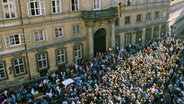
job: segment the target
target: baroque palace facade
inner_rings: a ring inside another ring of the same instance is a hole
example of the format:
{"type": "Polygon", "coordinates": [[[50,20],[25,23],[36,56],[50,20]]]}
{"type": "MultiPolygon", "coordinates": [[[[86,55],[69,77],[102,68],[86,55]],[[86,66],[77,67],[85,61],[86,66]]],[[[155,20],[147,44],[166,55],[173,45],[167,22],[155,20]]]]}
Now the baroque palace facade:
{"type": "MultiPolygon", "coordinates": [[[[46,74],[61,68],[66,65],[72,64],[82,59],[89,59],[95,56],[97,52],[103,52],[111,48],[119,47],[122,48],[130,44],[138,44],[155,38],[159,38],[166,35],[166,33],[171,31],[170,27],[173,27],[177,20],[183,21],[182,17],[169,20],[169,11],[173,10],[168,8],[170,8],[172,2],[175,6],[184,2],[181,0],[177,0],[173,1],[165,0],[1,0],[0,5],[0,71],[0,85],[4,85],[18,82],[22,82],[39,77],[45,76],[46,74]]],[[[173,11],[173,14],[177,11],[173,11]]],[[[178,8],[182,13],[182,11],[178,8]]]]}

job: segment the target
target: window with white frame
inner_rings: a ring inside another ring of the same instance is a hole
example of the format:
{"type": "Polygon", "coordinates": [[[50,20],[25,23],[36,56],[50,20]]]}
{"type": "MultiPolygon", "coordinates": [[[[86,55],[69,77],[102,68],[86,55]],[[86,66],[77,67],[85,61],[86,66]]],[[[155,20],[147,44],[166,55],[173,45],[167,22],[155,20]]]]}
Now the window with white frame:
{"type": "Polygon", "coordinates": [[[37,41],[42,41],[47,40],[47,36],[46,31],[42,30],[38,30],[40,31],[35,31],[33,32],[34,36],[34,40],[37,41]]]}
{"type": "Polygon", "coordinates": [[[4,61],[0,61],[0,80],[6,79],[7,77],[5,69],[5,62],[4,61]]]}
{"type": "Polygon", "coordinates": [[[62,12],[61,5],[61,0],[53,0],[51,1],[52,7],[52,12],[53,14],[60,13],[62,12]]]}
{"type": "Polygon", "coordinates": [[[28,15],[31,16],[36,16],[45,15],[46,14],[45,7],[45,2],[42,0],[29,0],[29,2],[27,2],[28,11],[28,15]]]}
{"type": "Polygon", "coordinates": [[[10,46],[17,46],[23,44],[21,43],[25,43],[25,40],[24,35],[17,34],[15,35],[6,36],[5,39],[7,47],[10,46]]]}
{"type": "Polygon", "coordinates": [[[163,11],[162,12],[162,18],[165,18],[167,15],[167,11],[165,10],[163,11]]]}
{"type": "Polygon", "coordinates": [[[102,0],[93,0],[93,9],[96,10],[100,10],[101,8],[101,3],[100,5],[101,1],[102,0]]]}
{"type": "Polygon", "coordinates": [[[79,34],[80,30],[79,24],[75,24],[77,25],[73,25],[72,28],[72,33],[75,34],[79,34]]]}
{"type": "Polygon", "coordinates": [[[75,45],[74,48],[74,56],[75,60],[83,59],[82,58],[82,45],[75,45]]]}
{"type": "Polygon", "coordinates": [[[3,6],[4,18],[8,19],[12,18],[16,18],[16,9],[15,0],[2,0],[3,6]]]}
{"type": "Polygon", "coordinates": [[[65,48],[63,49],[57,49],[56,52],[56,57],[57,63],[58,65],[66,63],[66,49],[65,48]]]}
{"type": "Polygon", "coordinates": [[[71,10],[74,11],[78,11],[79,9],[79,0],[71,0],[71,10]]]}
{"type": "Polygon", "coordinates": [[[21,75],[26,73],[26,70],[24,57],[20,57],[22,58],[13,59],[13,67],[15,75],[21,75]]]}
{"type": "Polygon", "coordinates": [[[117,6],[117,5],[119,2],[119,0],[112,0],[112,4],[113,6],[117,6]]]}
{"type": "Polygon", "coordinates": [[[37,54],[36,58],[37,60],[38,70],[47,69],[48,67],[48,61],[47,52],[45,52],[43,53],[37,54]]]}
{"type": "Polygon", "coordinates": [[[64,36],[63,31],[63,27],[57,27],[59,28],[55,28],[54,31],[54,35],[56,38],[61,37],[63,37],[64,36]]]}

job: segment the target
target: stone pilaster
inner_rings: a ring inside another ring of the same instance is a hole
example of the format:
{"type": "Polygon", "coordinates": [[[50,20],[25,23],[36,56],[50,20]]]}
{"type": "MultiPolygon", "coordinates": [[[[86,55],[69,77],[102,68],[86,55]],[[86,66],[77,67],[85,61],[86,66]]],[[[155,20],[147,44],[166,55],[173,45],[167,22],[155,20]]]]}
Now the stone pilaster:
{"type": "Polygon", "coordinates": [[[86,21],[86,23],[85,23],[87,27],[87,34],[88,44],[89,54],[88,52],[90,60],[92,57],[93,59],[94,51],[94,43],[93,30],[93,21],[86,21]]]}

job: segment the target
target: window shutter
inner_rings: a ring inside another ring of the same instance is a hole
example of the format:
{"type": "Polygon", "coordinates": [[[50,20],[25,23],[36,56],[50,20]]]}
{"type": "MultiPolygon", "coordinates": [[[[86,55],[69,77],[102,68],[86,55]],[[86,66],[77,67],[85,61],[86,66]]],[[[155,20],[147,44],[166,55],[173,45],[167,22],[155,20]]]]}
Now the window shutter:
{"type": "Polygon", "coordinates": [[[23,35],[20,35],[21,44],[24,44],[25,42],[25,35],[21,34],[23,35]]]}
{"type": "Polygon", "coordinates": [[[47,37],[47,31],[42,30],[43,35],[44,39],[44,40],[48,40],[47,37]]]}
{"type": "Polygon", "coordinates": [[[45,2],[43,1],[39,2],[41,3],[41,8],[40,6],[41,12],[42,15],[46,15],[45,6],[45,2]]]}
{"type": "Polygon", "coordinates": [[[9,47],[10,45],[9,36],[6,36],[5,39],[6,46],[9,47]]]}
{"type": "Polygon", "coordinates": [[[30,2],[27,2],[27,5],[28,17],[32,16],[31,15],[30,2]]]}
{"type": "Polygon", "coordinates": [[[0,36],[0,50],[2,46],[2,36],[0,36]]]}

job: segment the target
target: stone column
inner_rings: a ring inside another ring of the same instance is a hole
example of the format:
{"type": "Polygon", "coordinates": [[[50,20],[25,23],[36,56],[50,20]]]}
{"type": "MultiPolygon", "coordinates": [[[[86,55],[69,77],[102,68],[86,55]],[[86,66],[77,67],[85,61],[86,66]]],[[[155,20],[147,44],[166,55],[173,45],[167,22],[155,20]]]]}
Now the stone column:
{"type": "Polygon", "coordinates": [[[133,31],[132,34],[132,39],[131,44],[133,44],[133,46],[136,42],[136,31],[133,31]]]}
{"type": "Polygon", "coordinates": [[[111,29],[110,32],[111,36],[110,34],[110,39],[111,43],[110,41],[111,45],[110,43],[111,48],[114,48],[115,50],[115,22],[114,18],[110,20],[109,23],[111,24],[109,24],[111,28],[109,29],[111,29]]]}
{"type": "Polygon", "coordinates": [[[153,36],[154,32],[154,26],[149,27],[151,28],[151,32],[150,36],[151,34],[151,39],[155,38],[153,37],[154,35],[153,36]]]}
{"type": "Polygon", "coordinates": [[[89,51],[88,55],[89,53],[89,57],[90,59],[93,58],[94,52],[94,40],[92,26],[93,28],[93,22],[91,21],[86,21],[87,31],[88,47],[89,51]]]}
{"type": "Polygon", "coordinates": [[[146,42],[145,41],[146,29],[147,28],[143,28],[142,31],[142,43],[146,42]]]}
{"type": "Polygon", "coordinates": [[[160,40],[161,32],[161,25],[159,25],[158,37],[160,40]]]}

